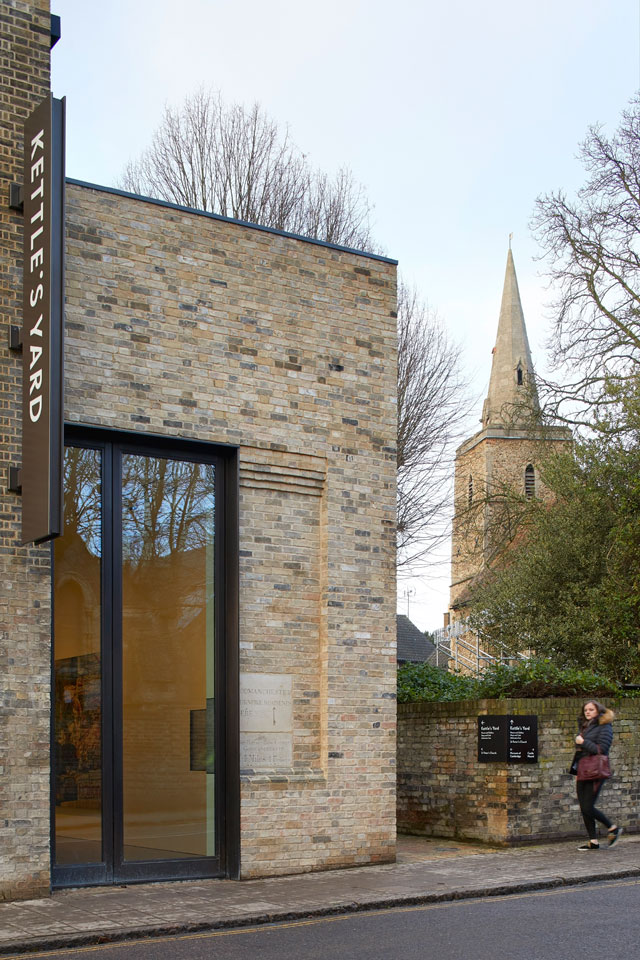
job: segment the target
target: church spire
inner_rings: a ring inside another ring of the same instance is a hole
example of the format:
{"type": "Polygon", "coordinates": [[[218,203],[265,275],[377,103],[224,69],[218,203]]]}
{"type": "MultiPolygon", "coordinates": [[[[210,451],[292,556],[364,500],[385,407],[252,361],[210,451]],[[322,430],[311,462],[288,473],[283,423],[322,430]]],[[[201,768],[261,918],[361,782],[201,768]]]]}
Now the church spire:
{"type": "Polygon", "coordinates": [[[493,352],[493,359],[488,394],[483,406],[482,427],[497,426],[510,426],[530,421],[531,413],[540,409],[533,373],[533,367],[519,291],[512,252],[509,246],[496,343],[493,352]]]}

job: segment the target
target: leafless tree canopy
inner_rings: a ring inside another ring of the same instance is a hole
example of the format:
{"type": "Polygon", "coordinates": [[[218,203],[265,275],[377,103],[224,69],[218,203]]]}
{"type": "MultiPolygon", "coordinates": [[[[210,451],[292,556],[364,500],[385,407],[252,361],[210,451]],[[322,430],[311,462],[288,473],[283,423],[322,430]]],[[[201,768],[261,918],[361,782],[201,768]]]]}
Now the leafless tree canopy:
{"type": "MultiPolygon", "coordinates": [[[[371,249],[370,208],[365,192],[345,167],[332,178],[311,167],[306,157],[256,103],[249,111],[242,106],[226,106],[218,94],[202,91],[186,99],[180,108],[168,107],[148,149],[127,167],[120,184],[124,189],[207,211],[359,249],[371,249]]],[[[415,292],[400,286],[398,310],[399,357],[398,444],[398,536],[401,564],[414,565],[447,535],[452,476],[453,446],[468,405],[459,368],[459,349],[448,341],[442,326],[419,301],[415,292]]]]}
{"type": "MultiPolygon", "coordinates": [[[[122,489],[121,494],[124,561],[132,568],[178,554],[201,550],[212,540],[214,525],[214,469],[212,465],[126,454],[123,458],[122,489]]],[[[89,555],[101,556],[102,498],[100,483],[100,459],[95,450],[70,446],[65,448],[64,465],[64,498],[65,536],[69,540],[76,538],[83,542],[89,555]]]]}
{"type": "Polygon", "coordinates": [[[249,110],[240,105],[227,106],[218,94],[202,90],[188,97],[178,109],[166,105],[164,115],[148,149],[138,159],[128,164],[120,184],[124,189],[198,209],[359,249],[371,249],[370,205],[363,187],[355,181],[349,169],[342,167],[333,178],[311,167],[305,156],[256,102],[249,110]]]}
{"type": "Polygon", "coordinates": [[[617,132],[609,139],[598,126],[591,127],[580,151],[589,178],[575,200],[571,200],[561,191],[538,198],[533,227],[550,263],[548,274],[559,293],[554,307],[555,325],[551,340],[552,356],[560,382],[543,384],[554,403],[553,414],[561,413],[570,423],[592,420],[615,398],[610,386],[620,385],[640,372],[640,98],[636,96],[623,116],[617,132]]]}
{"type": "Polygon", "coordinates": [[[416,292],[401,284],[398,293],[398,534],[399,565],[412,568],[428,559],[428,554],[447,536],[451,499],[455,445],[461,438],[461,430],[469,409],[469,400],[460,368],[460,348],[450,342],[440,322],[421,303],[416,292]]]}

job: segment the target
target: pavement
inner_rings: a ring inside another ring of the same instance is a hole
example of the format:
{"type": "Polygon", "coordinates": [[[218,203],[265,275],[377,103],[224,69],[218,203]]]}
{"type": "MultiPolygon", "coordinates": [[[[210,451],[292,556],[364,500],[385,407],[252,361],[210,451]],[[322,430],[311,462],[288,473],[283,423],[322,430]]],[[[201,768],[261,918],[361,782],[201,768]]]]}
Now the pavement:
{"type": "Polygon", "coordinates": [[[622,837],[613,847],[585,853],[577,851],[578,840],[511,848],[497,848],[475,843],[401,836],[398,840],[397,862],[284,877],[241,881],[211,880],[55,890],[51,898],[0,903],[0,960],[42,951],[264,923],[406,905],[491,896],[640,875],[640,835],[622,837]]]}

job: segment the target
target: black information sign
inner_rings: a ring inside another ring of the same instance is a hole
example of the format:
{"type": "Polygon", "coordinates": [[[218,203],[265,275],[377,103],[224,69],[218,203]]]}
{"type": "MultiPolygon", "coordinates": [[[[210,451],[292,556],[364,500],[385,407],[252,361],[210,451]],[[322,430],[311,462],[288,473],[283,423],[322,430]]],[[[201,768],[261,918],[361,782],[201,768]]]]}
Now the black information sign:
{"type": "Polygon", "coordinates": [[[487,715],[478,717],[478,762],[536,763],[538,759],[538,739],[537,716],[529,715],[502,715],[498,716],[487,715]]]}
{"type": "Polygon", "coordinates": [[[508,759],[509,763],[537,763],[538,756],[537,716],[529,715],[509,716],[508,745],[509,752],[508,759]]]}
{"type": "Polygon", "coordinates": [[[504,716],[487,716],[478,716],[478,762],[505,762],[508,756],[507,739],[508,718],[504,716]]]}
{"type": "Polygon", "coordinates": [[[64,234],[64,193],[65,187],[64,150],[65,103],[49,95],[25,122],[24,169],[23,195],[24,203],[23,320],[23,405],[21,482],[22,490],[22,543],[41,542],[59,536],[62,530],[63,396],[64,234]]]}

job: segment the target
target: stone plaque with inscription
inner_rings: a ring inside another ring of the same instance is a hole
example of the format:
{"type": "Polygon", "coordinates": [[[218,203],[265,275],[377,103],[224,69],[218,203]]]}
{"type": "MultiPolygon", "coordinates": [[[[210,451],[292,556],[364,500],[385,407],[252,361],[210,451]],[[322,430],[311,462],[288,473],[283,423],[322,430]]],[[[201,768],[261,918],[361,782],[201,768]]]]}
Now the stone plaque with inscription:
{"type": "Polygon", "coordinates": [[[287,768],[291,767],[293,762],[292,753],[292,734],[276,734],[243,732],[241,736],[240,745],[241,769],[254,769],[252,770],[287,768]]]}
{"type": "Polygon", "coordinates": [[[271,769],[291,766],[293,761],[292,679],[291,675],[256,674],[240,673],[240,739],[241,767],[245,769],[271,769]]]}

